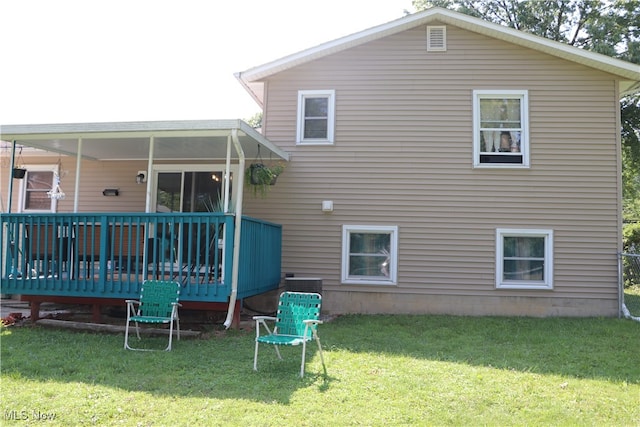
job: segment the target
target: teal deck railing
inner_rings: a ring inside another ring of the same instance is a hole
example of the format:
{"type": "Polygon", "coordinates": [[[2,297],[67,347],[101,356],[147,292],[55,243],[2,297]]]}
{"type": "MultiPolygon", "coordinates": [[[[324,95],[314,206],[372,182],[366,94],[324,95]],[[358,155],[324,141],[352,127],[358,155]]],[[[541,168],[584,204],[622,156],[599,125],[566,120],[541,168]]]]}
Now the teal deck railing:
{"type": "MultiPolygon", "coordinates": [[[[1,293],[8,294],[103,298],[138,298],[141,283],[149,279],[175,280],[182,284],[181,301],[226,302],[230,296],[235,219],[233,214],[211,213],[186,213],[154,214],[136,213],[24,214],[2,214],[2,276],[1,293]]],[[[281,272],[281,226],[244,216],[242,220],[238,294],[239,299],[259,294],[279,287],[281,272]]]]}

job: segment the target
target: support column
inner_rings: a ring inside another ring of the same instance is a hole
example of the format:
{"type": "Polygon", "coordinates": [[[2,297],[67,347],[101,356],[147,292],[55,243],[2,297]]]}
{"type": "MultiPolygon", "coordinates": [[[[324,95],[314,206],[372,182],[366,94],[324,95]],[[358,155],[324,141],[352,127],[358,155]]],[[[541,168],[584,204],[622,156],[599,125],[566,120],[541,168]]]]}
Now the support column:
{"type": "Polygon", "coordinates": [[[83,141],[81,136],[78,140],[78,145],[76,163],[76,172],[74,192],[74,203],[73,212],[76,213],[78,212],[79,198],[79,187],[80,183],[81,163],[82,155],[83,141]]]}

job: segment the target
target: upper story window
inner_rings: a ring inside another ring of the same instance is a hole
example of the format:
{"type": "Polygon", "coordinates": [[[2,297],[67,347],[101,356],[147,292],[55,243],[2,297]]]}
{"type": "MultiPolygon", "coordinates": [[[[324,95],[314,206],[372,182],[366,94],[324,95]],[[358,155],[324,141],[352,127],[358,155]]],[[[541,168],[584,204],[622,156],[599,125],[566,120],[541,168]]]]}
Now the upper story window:
{"type": "Polygon", "coordinates": [[[496,229],[496,287],[511,289],[553,289],[553,230],[513,229],[496,229]]]}
{"type": "Polygon", "coordinates": [[[342,283],[349,284],[397,284],[397,248],[398,226],[377,226],[343,225],[342,272],[342,283]]]}
{"type": "Polygon", "coordinates": [[[489,90],[474,90],[473,95],[474,167],[529,167],[528,98],[528,90],[507,90],[503,91],[489,90]]]}
{"type": "Polygon", "coordinates": [[[47,193],[54,188],[54,173],[55,165],[39,165],[35,166],[27,166],[27,170],[25,176],[21,182],[21,189],[19,203],[21,212],[56,212],[57,204],[57,200],[49,197],[47,193]]]}
{"type": "Polygon", "coordinates": [[[334,140],[335,104],[335,90],[304,90],[298,92],[297,144],[333,144],[334,140]]]}

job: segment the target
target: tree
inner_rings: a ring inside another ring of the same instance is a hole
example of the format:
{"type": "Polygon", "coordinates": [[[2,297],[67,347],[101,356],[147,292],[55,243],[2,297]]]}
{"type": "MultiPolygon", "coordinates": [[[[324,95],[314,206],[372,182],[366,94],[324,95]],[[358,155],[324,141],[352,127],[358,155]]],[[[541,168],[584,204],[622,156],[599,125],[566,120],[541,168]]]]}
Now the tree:
{"type": "Polygon", "coordinates": [[[248,119],[244,120],[254,129],[261,128],[262,124],[263,113],[262,112],[258,112],[248,119]]]}
{"type": "MultiPolygon", "coordinates": [[[[413,0],[413,5],[417,11],[433,6],[443,7],[499,24],[541,36],[546,38],[634,63],[640,65],[640,0],[540,0],[536,1],[516,0],[413,0]]],[[[624,218],[628,220],[640,220],[640,94],[624,97],[620,102],[621,110],[621,138],[622,142],[624,218]]]]}

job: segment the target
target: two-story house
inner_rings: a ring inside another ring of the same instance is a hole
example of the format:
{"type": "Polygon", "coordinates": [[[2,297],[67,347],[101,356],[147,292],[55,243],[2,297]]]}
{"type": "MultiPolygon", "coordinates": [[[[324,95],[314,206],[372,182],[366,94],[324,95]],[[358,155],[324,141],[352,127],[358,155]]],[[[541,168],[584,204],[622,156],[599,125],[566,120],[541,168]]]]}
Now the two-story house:
{"type": "MultiPolygon", "coordinates": [[[[69,239],[43,244],[37,255],[49,263],[62,255],[71,265],[46,276],[26,279],[34,255],[15,252],[25,241],[25,203],[36,202],[25,183],[16,184],[10,204],[21,221],[4,223],[16,235],[4,238],[3,251],[19,260],[3,262],[3,292],[82,297],[88,286],[94,298],[130,296],[149,275],[169,275],[184,282],[186,299],[235,303],[281,286],[286,275],[321,278],[325,313],[435,313],[469,315],[575,316],[614,316],[619,313],[618,254],[621,248],[621,180],[619,99],[640,89],[640,66],[434,7],[238,73],[237,79],[263,108],[262,135],[237,121],[11,126],[1,127],[2,138],[68,155],[54,170],[66,172],[67,198],[44,206],[63,218],[52,233],[69,239]],[[255,196],[241,178],[250,162],[271,163],[286,160],[285,170],[265,197],[255,196]],[[254,240],[241,238],[242,213],[282,226],[260,250],[253,250],[254,240]],[[91,266],[107,275],[94,280],[86,258],[76,259],[90,244],[78,237],[86,222],[102,226],[90,241],[101,238],[91,266]],[[220,226],[165,215],[200,211],[214,216],[212,200],[221,197],[228,234],[220,226]],[[113,216],[80,217],[83,212],[145,212],[145,216],[113,216]],[[122,223],[137,223],[133,238],[120,232],[122,223]],[[126,272],[108,275],[109,267],[126,265],[126,272]],[[242,283],[248,278],[259,284],[247,292],[242,283]],[[22,277],[9,274],[22,266],[22,277]]],[[[51,170],[51,158],[31,158],[30,171],[51,170]]]]}
{"type": "Polygon", "coordinates": [[[619,99],[625,94],[639,89],[640,67],[443,9],[433,8],[237,73],[237,77],[264,109],[263,135],[290,154],[292,160],[276,189],[264,200],[248,200],[247,209],[283,224],[283,272],[322,277],[328,311],[340,313],[446,313],[478,315],[609,316],[618,314],[617,252],[621,249],[621,184],[619,99]]]}

